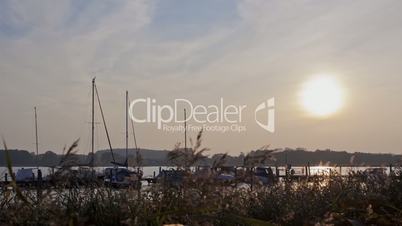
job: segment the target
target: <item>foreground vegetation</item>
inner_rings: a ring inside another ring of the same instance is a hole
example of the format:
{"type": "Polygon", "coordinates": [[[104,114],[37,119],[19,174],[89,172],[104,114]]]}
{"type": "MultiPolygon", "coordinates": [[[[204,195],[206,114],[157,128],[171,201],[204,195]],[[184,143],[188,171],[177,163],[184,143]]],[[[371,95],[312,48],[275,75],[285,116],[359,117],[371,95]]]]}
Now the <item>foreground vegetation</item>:
{"type": "Polygon", "coordinates": [[[360,175],[351,175],[345,178],[338,177],[318,178],[308,181],[291,181],[277,184],[269,187],[261,186],[239,188],[235,188],[207,180],[199,180],[188,177],[183,185],[179,188],[167,186],[160,184],[152,186],[140,193],[133,189],[115,190],[102,186],[98,186],[83,188],[61,188],[50,191],[32,190],[20,190],[16,192],[11,190],[1,191],[0,198],[0,224],[17,225],[159,225],[167,223],[180,223],[188,225],[341,225],[402,225],[402,181],[401,175],[383,178],[379,177],[368,177],[360,175]]]}
{"type": "MultiPolygon", "coordinates": [[[[218,181],[212,173],[206,176],[195,176],[186,170],[207,150],[200,147],[200,134],[193,149],[185,151],[176,148],[170,156],[185,173],[184,179],[179,186],[173,186],[163,181],[141,190],[125,189],[116,190],[95,182],[84,187],[79,187],[69,184],[69,173],[57,174],[57,184],[49,190],[38,187],[30,189],[23,189],[12,183],[13,189],[0,189],[0,225],[158,225],[179,223],[189,225],[314,225],[402,225],[402,177],[400,169],[396,169],[392,175],[371,175],[358,173],[343,177],[335,175],[296,180],[289,178],[269,186],[264,186],[256,182],[251,186],[246,183],[225,183],[218,181]]],[[[71,153],[77,144],[75,143],[66,153],[71,153]]],[[[11,161],[7,162],[11,171],[11,161]]],[[[222,164],[222,160],[213,164],[222,164]]]]}

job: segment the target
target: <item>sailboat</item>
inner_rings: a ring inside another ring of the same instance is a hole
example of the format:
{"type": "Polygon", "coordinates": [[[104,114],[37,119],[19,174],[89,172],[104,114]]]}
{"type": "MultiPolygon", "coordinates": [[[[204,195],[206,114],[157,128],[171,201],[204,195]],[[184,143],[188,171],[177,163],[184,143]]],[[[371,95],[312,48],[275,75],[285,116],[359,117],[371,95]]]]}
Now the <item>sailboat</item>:
{"type": "Polygon", "coordinates": [[[66,165],[70,168],[68,172],[72,174],[72,179],[80,184],[85,184],[88,182],[94,182],[98,180],[102,181],[103,175],[95,170],[95,110],[95,96],[98,103],[103,122],[104,127],[111,153],[112,153],[113,161],[114,163],[114,157],[113,150],[111,145],[109,133],[107,129],[106,123],[99,95],[96,84],[96,77],[93,77],[91,85],[91,94],[92,92],[91,99],[91,142],[90,155],[88,160],[84,163],[74,163],[71,165],[66,165]]]}
{"type": "Polygon", "coordinates": [[[93,77],[91,85],[91,91],[92,95],[91,100],[91,145],[89,158],[87,162],[81,163],[73,163],[65,164],[62,166],[58,166],[61,170],[64,166],[70,169],[67,171],[60,170],[61,173],[68,172],[69,176],[73,183],[77,183],[83,185],[87,184],[89,182],[94,182],[98,181],[101,182],[104,177],[103,173],[95,171],[95,109],[95,101],[97,100],[107,138],[113,160],[112,162],[115,162],[114,157],[113,150],[111,145],[109,133],[107,128],[102,106],[96,84],[96,77],[93,77]]]}
{"type": "MultiPolygon", "coordinates": [[[[110,149],[112,156],[113,161],[111,163],[115,166],[111,167],[105,168],[104,174],[105,176],[104,180],[105,184],[115,187],[137,187],[141,186],[141,182],[142,172],[138,170],[136,171],[130,170],[128,166],[128,91],[126,91],[125,106],[125,144],[126,142],[125,149],[125,159],[124,163],[120,163],[116,161],[114,157],[113,150],[110,144],[110,139],[109,141],[110,149]]],[[[105,128],[106,130],[106,125],[104,122],[105,128]]]]}
{"type": "Polygon", "coordinates": [[[88,182],[93,182],[97,181],[99,177],[103,177],[95,170],[94,152],[95,146],[94,148],[95,117],[95,96],[96,86],[95,82],[96,78],[94,77],[92,80],[92,85],[91,89],[92,93],[91,110],[91,146],[90,155],[88,161],[83,163],[82,162],[78,162],[71,161],[73,162],[66,161],[62,163],[60,162],[58,166],[53,166],[52,169],[57,169],[56,173],[53,172],[51,176],[57,176],[52,178],[53,180],[61,176],[59,175],[66,176],[70,180],[69,182],[73,184],[77,184],[82,185],[88,184],[88,182]]]}
{"type": "Polygon", "coordinates": [[[91,181],[95,181],[98,177],[102,176],[96,172],[95,167],[95,158],[94,160],[95,155],[94,151],[95,147],[94,145],[95,137],[94,139],[95,127],[95,96],[96,86],[95,82],[96,78],[95,76],[92,80],[91,93],[92,98],[91,103],[91,152],[90,158],[87,164],[78,164],[78,170],[76,171],[76,175],[80,181],[84,182],[91,181]]]}
{"type": "Polygon", "coordinates": [[[37,113],[37,109],[38,108],[34,107],[35,131],[35,151],[36,149],[35,156],[36,168],[22,168],[17,171],[16,176],[16,182],[20,184],[32,184],[39,181],[42,181],[42,173],[40,169],[39,168],[39,157],[38,132],[37,113]],[[35,171],[36,169],[36,174],[37,176],[35,178],[35,171]]]}

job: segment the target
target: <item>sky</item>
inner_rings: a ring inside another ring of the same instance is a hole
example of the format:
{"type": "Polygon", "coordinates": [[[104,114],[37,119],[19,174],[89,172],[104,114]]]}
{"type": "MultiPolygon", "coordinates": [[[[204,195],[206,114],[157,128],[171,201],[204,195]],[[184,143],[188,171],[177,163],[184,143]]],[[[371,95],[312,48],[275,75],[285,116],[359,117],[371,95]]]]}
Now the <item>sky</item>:
{"type": "MultiPolygon", "coordinates": [[[[294,0],[287,1],[275,0],[95,0],[0,0],[0,133],[10,148],[34,150],[34,105],[38,108],[40,152],[51,150],[60,153],[65,146],[80,138],[79,153],[86,153],[90,150],[91,80],[95,75],[113,147],[125,147],[125,90],[129,90],[130,99],[151,97],[161,104],[171,104],[175,98],[185,98],[196,104],[217,104],[222,97],[227,104],[248,105],[242,123],[247,127],[247,131],[222,133],[203,131],[203,145],[210,148],[212,153],[225,152],[236,154],[268,145],[273,148],[331,149],[340,151],[361,152],[402,153],[402,63],[402,2],[397,0],[342,0],[338,1],[294,0]],[[300,104],[299,95],[304,83],[319,73],[329,75],[336,79],[342,87],[345,96],[342,109],[329,117],[321,118],[310,116],[300,104]],[[271,97],[275,97],[275,133],[269,133],[255,123],[253,108],[271,97]]],[[[183,132],[169,133],[159,130],[151,123],[136,123],[135,128],[139,148],[172,149],[177,142],[183,141],[183,132]]],[[[98,109],[95,141],[96,149],[108,148],[98,109]]],[[[196,132],[189,132],[189,137],[195,137],[196,132]]]]}

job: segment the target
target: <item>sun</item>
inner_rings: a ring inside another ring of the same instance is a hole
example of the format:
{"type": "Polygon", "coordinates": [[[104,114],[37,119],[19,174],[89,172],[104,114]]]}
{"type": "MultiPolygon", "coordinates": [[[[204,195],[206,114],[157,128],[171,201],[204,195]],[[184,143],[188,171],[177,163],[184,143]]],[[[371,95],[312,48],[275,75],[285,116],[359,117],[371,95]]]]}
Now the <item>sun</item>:
{"type": "Polygon", "coordinates": [[[342,108],[343,104],[343,91],[341,85],[333,77],[327,76],[319,76],[304,83],[300,95],[301,99],[301,103],[304,109],[311,114],[318,117],[326,117],[331,115],[337,112],[342,108]]]}

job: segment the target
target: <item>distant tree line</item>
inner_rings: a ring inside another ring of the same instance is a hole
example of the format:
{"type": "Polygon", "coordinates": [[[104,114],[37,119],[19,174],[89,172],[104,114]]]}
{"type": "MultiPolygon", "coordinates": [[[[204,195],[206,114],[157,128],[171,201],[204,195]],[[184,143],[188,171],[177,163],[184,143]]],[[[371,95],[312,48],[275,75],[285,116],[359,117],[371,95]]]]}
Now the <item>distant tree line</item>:
{"type": "MultiPolygon", "coordinates": [[[[349,166],[367,166],[395,164],[400,164],[402,159],[402,155],[373,153],[353,153],[325,150],[307,151],[303,149],[281,149],[279,150],[274,150],[271,158],[265,162],[269,165],[283,165],[287,164],[298,165],[305,165],[309,163],[312,165],[325,165],[332,166],[336,165],[349,166]]],[[[35,153],[24,150],[9,150],[13,166],[36,166],[37,162],[41,166],[57,166],[62,156],[51,151],[43,153],[36,157],[35,153]]],[[[142,160],[142,166],[158,166],[163,165],[167,166],[172,164],[168,160],[168,150],[160,150],[140,149],[140,153],[142,160]]],[[[239,156],[225,155],[225,165],[231,165],[242,166],[247,155],[250,156],[257,155],[260,150],[255,150],[248,153],[241,153],[239,156]]],[[[109,150],[101,150],[96,152],[94,158],[96,166],[111,166],[112,157],[109,150]]],[[[225,154],[213,154],[199,161],[196,165],[210,165],[225,154]]],[[[73,157],[77,164],[85,165],[92,159],[90,154],[74,154],[73,157]]],[[[114,151],[115,161],[123,163],[125,160],[125,149],[116,149],[114,151]]],[[[136,153],[135,149],[129,149],[128,162],[131,166],[135,165],[136,153]]],[[[5,166],[6,162],[4,150],[0,150],[0,166],[5,166]]]]}

